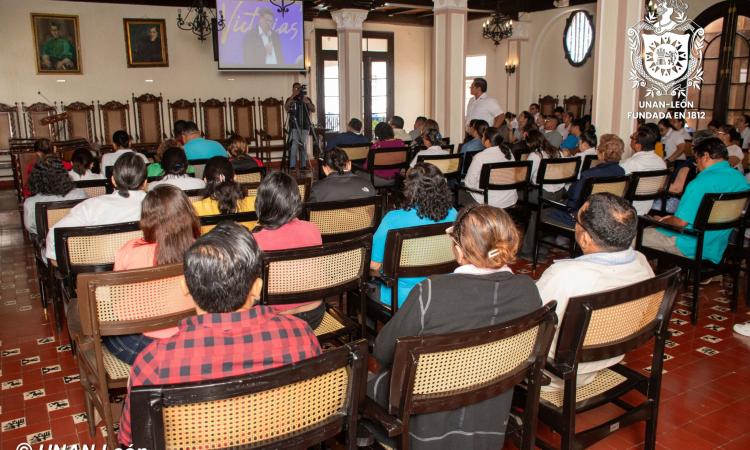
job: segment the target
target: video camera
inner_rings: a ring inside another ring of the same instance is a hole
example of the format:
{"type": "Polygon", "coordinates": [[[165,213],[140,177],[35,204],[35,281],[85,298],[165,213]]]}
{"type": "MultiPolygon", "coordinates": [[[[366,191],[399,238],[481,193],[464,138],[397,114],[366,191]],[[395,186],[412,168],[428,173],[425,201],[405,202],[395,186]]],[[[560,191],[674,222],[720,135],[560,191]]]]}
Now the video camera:
{"type": "Polygon", "coordinates": [[[295,100],[303,101],[305,97],[306,97],[308,93],[308,89],[307,85],[303,84],[301,84],[299,88],[299,92],[296,97],[295,95],[295,100]]]}

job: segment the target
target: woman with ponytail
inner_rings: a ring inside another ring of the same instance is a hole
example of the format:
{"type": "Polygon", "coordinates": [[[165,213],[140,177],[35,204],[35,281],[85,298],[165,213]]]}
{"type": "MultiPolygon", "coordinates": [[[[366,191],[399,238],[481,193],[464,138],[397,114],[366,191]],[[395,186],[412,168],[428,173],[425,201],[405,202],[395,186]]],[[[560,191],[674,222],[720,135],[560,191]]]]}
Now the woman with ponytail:
{"type": "MultiPolygon", "coordinates": [[[[477,190],[479,189],[480,178],[483,165],[487,164],[514,161],[514,158],[509,148],[506,144],[502,133],[497,128],[491,127],[485,130],[482,139],[485,150],[475,154],[469,167],[464,182],[466,187],[477,190]]],[[[515,205],[518,199],[516,190],[507,190],[505,191],[490,191],[488,198],[490,205],[500,208],[507,208],[515,205]]],[[[484,203],[484,198],[483,194],[476,192],[461,191],[461,199],[463,204],[484,203]]]]}
{"type": "Polygon", "coordinates": [[[204,189],[206,184],[202,179],[192,177],[187,174],[188,164],[187,158],[183,149],[179,147],[171,147],[164,152],[161,158],[161,165],[165,173],[163,177],[158,181],[154,182],[149,185],[149,190],[153,189],[157,186],[165,184],[172,185],[182,190],[187,190],[204,189]]]}
{"type": "Polygon", "coordinates": [[[193,202],[198,216],[203,216],[244,212],[250,212],[255,210],[255,198],[247,195],[247,190],[234,180],[234,169],[228,158],[221,156],[216,156],[208,160],[204,170],[205,190],[205,199],[193,202]]]}

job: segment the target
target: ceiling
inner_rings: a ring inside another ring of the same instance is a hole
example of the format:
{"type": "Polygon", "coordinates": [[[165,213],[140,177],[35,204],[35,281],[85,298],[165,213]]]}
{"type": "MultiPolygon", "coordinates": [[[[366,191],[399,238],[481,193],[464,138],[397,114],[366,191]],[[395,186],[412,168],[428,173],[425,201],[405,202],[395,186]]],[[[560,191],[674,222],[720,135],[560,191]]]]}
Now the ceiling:
{"type": "MultiPolygon", "coordinates": [[[[382,22],[396,24],[405,24],[431,26],[433,19],[432,7],[434,2],[427,0],[376,0],[372,1],[364,0],[304,0],[304,12],[306,21],[316,18],[330,18],[330,10],[344,8],[357,8],[370,10],[366,21],[373,22],[382,22]]],[[[553,0],[468,0],[469,20],[488,16],[490,12],[499,7],[504,13],[517,19],[518,12],[531,12],[555,8],[553,0]]],[[[75,0],[85,2],[102,3],[157,5],[179,7],[187,7],[193,4],[194,0],[75,0]]],[[[597,0],[570,0],[570,6],[593,2],[597,0]]],[[[207,6],[215,7],[215,0],[203,0],[207,6]]]]}

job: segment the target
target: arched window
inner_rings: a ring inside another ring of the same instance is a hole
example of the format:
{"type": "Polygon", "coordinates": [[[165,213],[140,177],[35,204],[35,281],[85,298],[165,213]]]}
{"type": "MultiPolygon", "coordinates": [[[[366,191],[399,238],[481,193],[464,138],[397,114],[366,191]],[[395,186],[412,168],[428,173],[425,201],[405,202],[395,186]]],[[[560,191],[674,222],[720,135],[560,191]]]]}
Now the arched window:
{"type": "Polygon", "coordinates": [[[564,32],[563,46],[565,52],[565,56],[571,65],[578,67],[582,66],[590,56],[592,52],[594,41],[594,25],[593,18],[587,11],[574,11],[567,20],[564,32]]]}

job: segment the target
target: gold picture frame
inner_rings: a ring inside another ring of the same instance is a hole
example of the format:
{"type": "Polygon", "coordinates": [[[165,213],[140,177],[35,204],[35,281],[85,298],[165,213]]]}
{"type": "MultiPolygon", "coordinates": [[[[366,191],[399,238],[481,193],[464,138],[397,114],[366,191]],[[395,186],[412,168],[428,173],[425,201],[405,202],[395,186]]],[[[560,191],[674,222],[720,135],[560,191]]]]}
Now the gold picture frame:
{"type": "Polygon", "coordinates": [[[145,19],[123,18],[125,38],[127,65],[130,68],[147,67],[169,67],[166,23],[164,19],[145,19]]]}
{"type": "Polygon", "coordinates": [[[31,13],[31,21],[36,60],[37,74],[82,74],[82,59],[79,30],[79,15],[68,15],[37,13],[31,13]]]}

